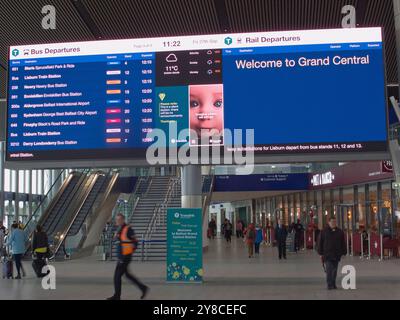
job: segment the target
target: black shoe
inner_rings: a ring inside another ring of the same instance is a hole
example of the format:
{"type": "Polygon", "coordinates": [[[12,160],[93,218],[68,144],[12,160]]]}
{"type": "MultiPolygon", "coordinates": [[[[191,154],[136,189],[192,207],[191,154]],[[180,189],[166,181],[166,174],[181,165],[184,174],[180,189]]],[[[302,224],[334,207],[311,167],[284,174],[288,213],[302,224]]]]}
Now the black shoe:
{"type": "Polygon", "coordinates": [[[146,297],[149,291],[149,287],[145,286],[142,290],[142,296],[139,298],[142,300],[146,297]]]}
{"type": "Polygon", "coordinates": [[[15,277],[15,279],[20,280],[21,279],[21,275],[17,275],[19,276],[15,277]]]}
{"type": "Polygon", "coordinates": [[[336,285],[334,285],[333,289],[337,290],[338,289],[336,285]]]}
{"type": "Polygon", "coordinates": [[[328,287],[327,290],[334,290],[334,287],[328,287]]]}
{"type": "Polygon", "coordinates": [[[119,300],[121,299],[115,296],[112,296],[106,299],[107,300],[119,300]]]}

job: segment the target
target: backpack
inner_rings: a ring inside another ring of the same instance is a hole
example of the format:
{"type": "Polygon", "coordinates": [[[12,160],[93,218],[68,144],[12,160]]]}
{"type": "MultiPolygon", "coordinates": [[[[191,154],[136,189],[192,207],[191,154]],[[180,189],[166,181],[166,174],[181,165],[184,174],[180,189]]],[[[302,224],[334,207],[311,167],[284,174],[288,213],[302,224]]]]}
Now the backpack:
{"type": "Polygon", "coordinates": [[[255,238],[255,233],[253,229],[250,229],[248,232],[248,239],[250,240],[254,240],[255,238]]]}

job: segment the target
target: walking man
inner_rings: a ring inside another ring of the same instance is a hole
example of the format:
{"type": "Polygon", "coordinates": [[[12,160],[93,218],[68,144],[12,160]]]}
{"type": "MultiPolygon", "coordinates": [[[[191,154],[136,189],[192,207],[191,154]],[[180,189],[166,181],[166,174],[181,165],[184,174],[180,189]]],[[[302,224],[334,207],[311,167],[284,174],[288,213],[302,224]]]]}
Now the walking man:
{"type": "Polygon", "coordinates": [[[281,220],[279,218],[277,224],[275,231],[275,234],[278,248],[279,256],[280,261],[282,258],[283,257],[286,261],[286,243],[288,232],[286,226],[282,224],[281,220]]]}
{"type": "Polygon", "coordinates": [[[344,233],[342,230],[337,227],[337,223],[335,218],[331,218],[328,225],[321,233],[319,239],[318,248],[318,252],[321,257],[322,262],[325,263],[326,269],[327,288],[330,290],[337,289],[336,282],[338,267],[341,257],[346,255],[347,251],[344,233]]]}
{"type": "Polygon", "coordinates": [[[116,217],[116,223],[119,228],[116,237],[119,241],[118,260],[114,275],[114,288],[115,292],[113,296],[106,300],[120,300],[121,296],[122,276],[124,275],[134,284],[142,291],[141,299],[144,299],[149,289],[147,286],[142,283],[135,277],[129,272],[128,268],[132,258],[132,254],[133,254],[136,248],[137,241],[135,237],[134,230],[130,226],[126,224],[124,215],[120,213],[116,217]]]}

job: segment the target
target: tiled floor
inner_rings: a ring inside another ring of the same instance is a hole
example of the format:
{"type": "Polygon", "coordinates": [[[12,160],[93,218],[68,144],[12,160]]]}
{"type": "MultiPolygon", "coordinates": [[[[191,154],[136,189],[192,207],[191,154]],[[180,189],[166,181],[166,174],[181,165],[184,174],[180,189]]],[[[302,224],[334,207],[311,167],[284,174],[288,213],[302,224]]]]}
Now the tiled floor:
{"type": "MultiPolygon", "coordinates": [[[[400,260],[392,260],[381,262],[377,260],[369,261],[351,257],[345,258],[342,264],[353,265],[357,272],[357,290],[349,291],[342,290],[328,292],[325,288],[324,275],[318,256],[312,252],[302,252],[298,254],[289,254],[286,261],[278,261],[276,249],[263,246],[259,258],[248,259],[243,241],[233,239],[232,244],[227,244],[222,240],[213,240],[209,250],[204,256],[205,280],[204,284],[190,285],[166,284],[164,280],[165,274],[165,263],[136,263],[131,266],[133,272],[152,288],[148,299],[231,299],[235,300],[252,299],[400,299],[400,260]]],[[[20,280],[0,280],[0,299],[103,299],[112,294],[112,278],[114,263],[97,261],[93,258],[55,264],[57,272],[57,290],[46,291],[41,288],[41,280],[35,278],[27,261],[25,267],[29,272],[27,278],[20,280]]],[[[140,293],[128,283],[124,283],[123,299],[137,299],[140,293]]],[[[339,276],[338,283],[342,281],[339,276]]]]}

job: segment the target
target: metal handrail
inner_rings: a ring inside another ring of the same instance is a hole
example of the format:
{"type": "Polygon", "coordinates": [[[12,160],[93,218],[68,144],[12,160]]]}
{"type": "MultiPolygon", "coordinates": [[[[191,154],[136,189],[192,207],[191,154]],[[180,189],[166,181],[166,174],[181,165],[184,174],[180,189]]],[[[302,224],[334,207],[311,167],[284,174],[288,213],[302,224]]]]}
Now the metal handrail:
{"type": "Polygon", "coordinates": [[[215,180],[215,176],[213,175],[211,175],[211,180],[209,189],[205,197],[204,196],[203,205],[203,213],[207,212],[206,211],[206,209],[209,204],[211,200],[212,193],[214,188],[215,180]]]}
{"type": "MultiPolygon", "coordinates": [[[[111,177],[111,179],[107,188],[103,195],[102,199],[100,203],[96,208],[102,207],[106,200],[109,196],[114,187],[117,180],[119,176],[119,171],[115,171],[111,169],[110,172],[114,173],[111,177]]],[[[94,211],[94,207],[92,207],[84,222],[85,223],[87,224],[86,235],[90,232],[92,225],[93,224],[87,222],[92,218],[92,215],[97,211],[94,211]]],[[[83,236],[78,246],[80,248],[83,244],[86,239],[86,236],[83,236]]],[[[112,233],[112,230],[114,225],[111,225],[109,232],[112,233]]],[[[109,242],[111,243],[111,247],[110,254],[112,253],[112,240],[109,242]]]]}
{"type": "MultiPolygon", "coordinates": [[[[68,235],[68,234],[81,210],[90,194],[97,181],[99,177],[102,173],[97,171],[95,179],[91,183],[92,185],[89,192],[86,195],[84,199],[79,207],[76,211],[73,218],[61,236],[61,240],[57,246],[55,247],[54,254],[56,254],[62,245],[65,241],[68,235]]],[[[88,212],[92,211],[93,208],[95,203],[96,203],[97,197],[96,197],[95,201],[92,203],[88,210],[88,212]]],[[[107,179],[104,179],[101,186],[99,190],[101,190],[106,183],[107,183],[107,179]]],[[[112,169],[111,169],[104,175],[107,177],[112,173],[112,169]]]]}
{"type": "MultiPolygon", "coordinates": [[[[161,224],[161,220],[163,216],[163,213],[165,213],[172,196],[175,194],[175,187],[178,183],[178,179],[171,178],[165,197],[161,203],[155,205],[152,216],[145,233],[142,239],[146,243],[150,243],[154,232],[157,226],[161,224]]],[[[147,260],[148,246],[147,244],[142,252],[142,260],[147,260]]],[[[164,220],[165,223],[165,219],[164,220]]]]}
{"type": "MultiPolygon", "coordinates": [[[[47,220],[52,211],[53,208],[60,198],[62,194],[63,194],[69,183],[65,183],[67,180],[71,181],[73,177],[74,173],[71,173],[68,178],[52,200],[48,207],[42,215],[37,221],[37,224],[42,224],[42,222],[47,220]],[[55,202],[54,199],[58,199],[55,202]]],[[[90,171],[90,169],[84,169],[82,171],[78,181],[73,190],[75,190],[75,188],[80,186],[85,180],[87,176],[87,175],[90,171]]],[[[31,246],[31,243],[34,232],[34,228],[33,230],[31,230],[28,236],[28,243],[27,247],[26,252],[28,252],[31,246]]],[[[26,229],[28,229],[28,223],[25,227],[24,231],[26,232],[26,229]]],[[[66,199],[64,202],[65,203],[66,199]]]]}
{"type": "MultiPolygon", "coordinates": [[[[54,182],[46,194],[41,200],[38,206],[35,210],[31,216],[25,224],[24,231],[26,230],[28,226],[35,217],[38,211],[42,210],[42,208],[41,208],[44,202],[49,196],[50,193],[54,191],[55,186],[58,182],[60,178],[61,178],[65,171],[65,169],[63,169],[54,182]]],[[[71,172],[69,176],[63,181],[65,181],[71,177],[74,173],[75,172],[71,172]]]]}

